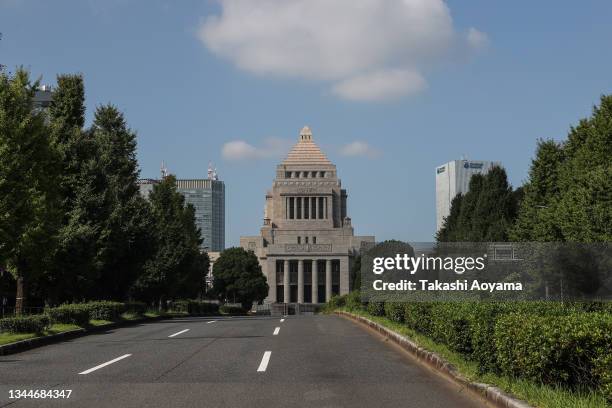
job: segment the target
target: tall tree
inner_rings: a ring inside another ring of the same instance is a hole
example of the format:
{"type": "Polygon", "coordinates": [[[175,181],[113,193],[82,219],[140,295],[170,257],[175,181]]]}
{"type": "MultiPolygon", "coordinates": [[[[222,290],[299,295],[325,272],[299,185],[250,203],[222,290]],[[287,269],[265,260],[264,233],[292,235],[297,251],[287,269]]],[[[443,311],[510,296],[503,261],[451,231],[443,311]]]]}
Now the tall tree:
{"type": "Polygon", "coordinates": [[[146,259],[151,255],[153,238],[151,234],[152,222],[148,205],[140,194],[137,183],[139,171],[136,156],[136,134],[129,129],[121,112],[111,105],[97,107],[91,131],[91,135],[99,146],[99,165],[104,175],[107,188],[106,197],[110,204],[110,211],[105,219],[101,220],[97,249],[96,261],[100,267],[100,280],[96,293],[98,298],[121,299],[127,296],[129,288],[141,273],[146,259]]]}
{"type": "Polygon", "coordinates": [[[457,194],[451,202],[449,216],[445,217],[443,224],[439,231],[436,234],[436,240],[439,242],[447,242],[456,241],[456,239],[458,228],[459,215],[460,215],[463,196],[462,194],[457,194]]]}
{"type": "Polygon", "coordinates": [[[560,167],[564,159],[564,153],[561,145],[552,140],[539,140],[535,158],[532,161],[528,180],[524,187],[524,195],[518,210],[518,216],[515,224],[510,231],[510,238],[514,241],[560,241],[561,233],[555,218],[556,207],[560,192],[558,183],[560,167]]]}
{"type": "Polygon", "coordinates": [[[13,77],[0,72],[0,266],[10,271],[17,280],[16,311],[20,314],[26,302],[27,292],[26,283],[46,272],[59,222],[59,202],[56,192],[59,169],[59,159],[50,144],[44,113],[33,110],[33,97],[38,84],[30,82],[28,73],[22,69],[18,69],[13,77]]]}
{"type": "Polygon", "coordinates": [[[61,173],[58,187],[58,191],[62,198],[62,223],[58,236],[59,244],[53,258],[53,271],[40,286],[45,288],[47,300],[51,303],[85,299],[96,285],[98,273],[95,261],[99,219],[105,216],[108,200],[104,199],[105,186],[103,173],[98,166],[98,144],[83,128],[85,120],[85,93],[82,75],[59,75],[49,110],[52,142],[61,159],[61,173]]]}
{"type": "Polygon", "coordinates": [[[518,201],[522,196],[522,189],[514,191],[509,184],[505,170],[498,166],[494,166],[486,175],[476,174],[470,179],[469,190],[465,195],[457,195],[452,202],[449,216],[445,218],[445,222],[437,234],[437,240],[441,242],[492,242],[507,241],[509,230],[515,221],[518,208],[518,201]]]}
{"type": "Polygon", "coordinates": [[[240,302],[245,309],[249,309],[254,302],[261,302],[267,296],[269,288],[266,278],[263,274],[256,255],[251,251],[247,251],[239,247],[225,249],[215,263],[213,272],[214,276],[213,285],[213,289],[218,295],[221,300],[227,300],[231,302],[240,302]]]}
{"type": "Polygon", "coordinates": [[[168,176],[155,186],[149,197],[151,208],[151,216],[154,221],[152,228],[155,239],[155,252],[145,266],[144,271],[138,278],[132,288],[132,294],[137,298],[151,302],[158,302],[162,308],[165,300],[176,297],[192,297],[202,290],[206,273],[208,269],[208,258],[206,254],[200,254],[199,247],[201,242],[200,233],[196,226],[193,205],[185,206],[184,197],[176,190],[176,180],[174,176],[168,176]]]}

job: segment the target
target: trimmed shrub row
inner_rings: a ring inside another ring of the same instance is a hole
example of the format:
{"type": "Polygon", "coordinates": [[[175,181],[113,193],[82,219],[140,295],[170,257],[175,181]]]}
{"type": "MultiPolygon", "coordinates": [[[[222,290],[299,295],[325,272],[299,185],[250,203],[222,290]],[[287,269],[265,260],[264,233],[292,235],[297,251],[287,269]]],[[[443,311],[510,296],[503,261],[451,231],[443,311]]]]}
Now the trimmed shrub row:
{"type": "Polygon", "coordinates": [[[46,315],[30,315],[28,316],[21,316],[5,318],[0,319],[0,332],[19,333],[35,333],[40,334],[50,326],[50,318],[46,315]]]}
{"type": "MultiPolygon", "coordinates": [[[[463,355],[467,359],[476,362],[481,373],[488,372],[571,388],[587,387],[600,390],[612,402],[612,302],[587,302],[565,303],[540,301],[536,302],[415,302],[411,303],[389,302],[369,302],[365,308],[373,316],[384,316],[393,322],[401,323],[463,355]]],[[[348,306],[349,295],[341,299],[332,299],[331,308],[348,306]]]]}
{"type": "Polygon", "coordinates": [[[178,310],[184,311],[191,315],[218,315],[220,308],[218,304],[208,302],[204,302],[195,300],[180,300],[173,303],[178,310]]]}
{"type": "Polygon", "coordinates": [[[47,309],[46,312],[50,318],[52,323],[73,324],[81,326],[85,326],[89,324],[90,317],[89,316],[89,311],[85,304],[65,304],[57,307],[47,309]]]}
{"type": "Polygon", "coordinates": [[[219,311],[221,314],[228,315],[246,315],[247,311],[243,308],[238,306],[234,306],[222,305],[223,306],[219,307],[219,311]]]}

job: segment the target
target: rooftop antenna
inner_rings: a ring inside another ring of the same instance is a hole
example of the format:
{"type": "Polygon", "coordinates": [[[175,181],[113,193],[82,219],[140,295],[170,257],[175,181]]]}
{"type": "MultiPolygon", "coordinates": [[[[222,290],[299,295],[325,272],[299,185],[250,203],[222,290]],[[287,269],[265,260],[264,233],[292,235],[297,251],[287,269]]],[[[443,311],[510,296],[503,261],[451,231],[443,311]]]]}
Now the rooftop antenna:
{"type": "Polygon", "coordinates": [[[215,166],[214,168],[212,162],[209,162],[208,167],[207,175],[208,179],[213,180],[218,180],[217,170],[215,166]]]}
{"type": "Polygon", "coordinates": [[[162,179],[166,179],[164,178],[168,177],[168,170],[163,160],[161,163],[161,175],[162,179]]]}

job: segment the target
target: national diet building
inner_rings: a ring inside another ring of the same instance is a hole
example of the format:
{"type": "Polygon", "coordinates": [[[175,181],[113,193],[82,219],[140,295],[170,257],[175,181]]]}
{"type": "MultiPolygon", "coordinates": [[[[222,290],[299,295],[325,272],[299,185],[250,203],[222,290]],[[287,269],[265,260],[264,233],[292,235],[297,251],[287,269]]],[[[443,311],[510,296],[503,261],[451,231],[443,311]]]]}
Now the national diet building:
{"type": "Polygon", "coordinates": [[[240,244],[244,249],[253,251],[257,256],[270,288],[266,303],[325,303],[332,295],[348,293],[351,286],[350,273],[353,260],[362,248],[370,248],[374,243],[374,236],[356,236],[347,213],[347,191],[341,187],[336,168],[315,143],[310,128],[304,127],[300,133],[298,142],[289,153],[285,160],[278,165],[272,187],[266,194],[263,224],[260,235],[241,237],[240,244]]]}

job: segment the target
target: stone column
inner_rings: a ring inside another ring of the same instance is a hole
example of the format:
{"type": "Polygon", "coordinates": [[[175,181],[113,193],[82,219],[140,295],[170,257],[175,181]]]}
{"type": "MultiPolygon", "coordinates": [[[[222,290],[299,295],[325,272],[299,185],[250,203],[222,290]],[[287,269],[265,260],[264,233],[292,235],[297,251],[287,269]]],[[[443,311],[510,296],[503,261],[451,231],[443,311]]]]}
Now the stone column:
{"type": "Polygon", "coordinates": [[[319,260],[315,259],[312,262],[312,276],[311,297],[311,302],[314,304],[318,303],[318,261],[319,260]]]}
{"type": "Polygon", "coordinates": [[[277,302],[277,285],[276,276],[277,272],[276,267],[277,269],[276,260],[273,258],[268,258],[267,263],[267,280],[270,290],[266,301],[274,303],[277,302]]]}
{"type": "Polygon", "coordinates": [[[298,293],[297,302],[303,305],[304,301],[304,261],[305,260],[302,259],[298,260],[298,293]]]}
{"type": "Polygon", "coordinates": [[[289,303],[290,298],[289,277],[289,260],[285,259],[284,262],[284,274],[283,279],[284,299],[284,303],[289,303]]]}
{"type": "Polygon", "coordinates": [[[325,275],[326,281],[325,286],[326,294],[326,298],[325,300],[326,302],[330,300],[332,295],[332,272],[331,267],[332,263],[330,259],[327,259],[326,262],[325,275]]]}
{"type": "Polygon", "coordinates": [[[348,257],[347,256],[340,258],[340,276],[339,289],[340,295],[343,295],[349,293],[349,274],[350,276],[348,257]]]}

